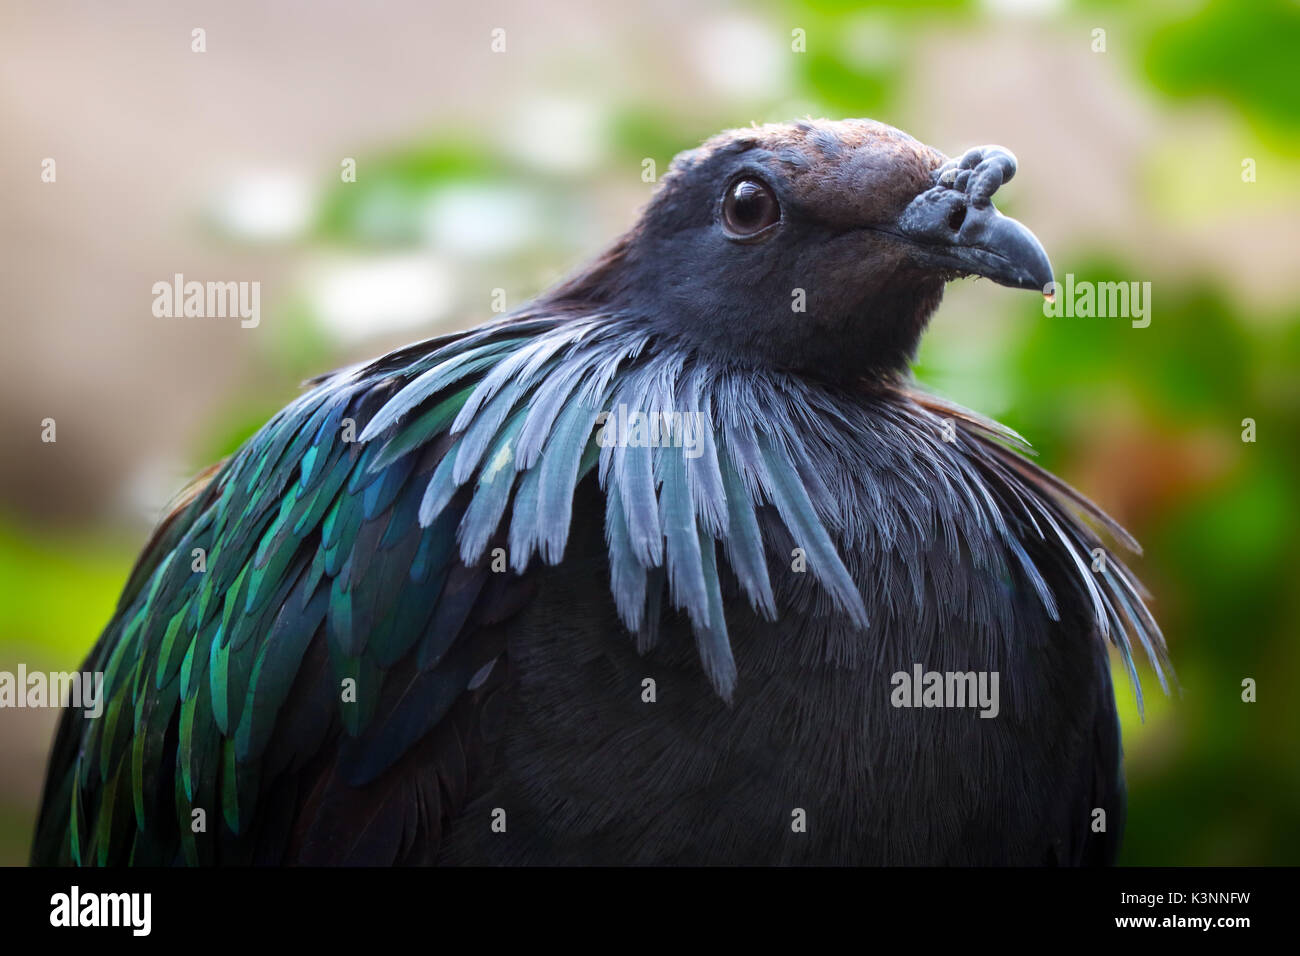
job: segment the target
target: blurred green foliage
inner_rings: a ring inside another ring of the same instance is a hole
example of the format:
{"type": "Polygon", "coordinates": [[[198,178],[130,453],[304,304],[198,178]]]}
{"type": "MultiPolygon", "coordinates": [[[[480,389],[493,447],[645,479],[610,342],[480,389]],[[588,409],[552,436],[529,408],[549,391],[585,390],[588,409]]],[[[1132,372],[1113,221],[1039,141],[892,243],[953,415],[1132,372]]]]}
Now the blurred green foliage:
{"type": "Polygon", "coordinates": [[[1293,132],[1300,130],[1300,84],[1296,80],[1296,59],[1300,46],[1300,10],[1292,0],[1213,0],[1188,17],[1161,19],[1151,34],[1144,59],[1148,74],[1157,89],[1183,98],[1207,95],[1224,98],[1255,122],[1293,132]]]}
{"type": "Polygon", "coordinates": [[[37,534],[11,521],[0,521],[0,581],[4,581],[0,602],[0,669],[10,669],[21,659],[34,669],[74,669],[81,663],[91,643],[111,615],[140,543],[95,532],[87,534],[37,534]]]}
{"type": "Polygon", "coordinates": [[[346,189],[333,189],[328,192],[318,219],[318,234],[322,239],[347,244],[362,243],[384,245],[408,246],[419,241],[421,233],[418,215],[431,189],[449,182],[472,183],[504,178],[510,169],[496,153],[469,139],[458,139],[445,135],[424,143],[410,144],[366,162],[366,174],[346,189]]]}

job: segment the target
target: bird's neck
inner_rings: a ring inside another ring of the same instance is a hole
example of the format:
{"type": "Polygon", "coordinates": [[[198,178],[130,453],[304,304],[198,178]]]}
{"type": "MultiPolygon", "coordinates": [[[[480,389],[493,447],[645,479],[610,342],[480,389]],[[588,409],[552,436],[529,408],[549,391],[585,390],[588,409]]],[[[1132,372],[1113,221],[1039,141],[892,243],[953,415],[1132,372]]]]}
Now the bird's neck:
{"type": "Polygon", "coordinates": [[[740,306],[730,294],[709,295],[691,287],[681,288],[637,252],[638,247],[627,235],[606,250],[595,262],[543,295],[538,304],[553,312],[618,315],[716,362],[783,372],[841,387],[851,387],[860,380],[892,380],[907,375],[928,322],[942,300],[944,280],[936,275],[884,271],[878,282],[863,284],[857,302],[844,303],[831,294],[809,289],[803,311],[792,307],[789,289],[780,288],[767,295],[752,295],[740,306]]]}

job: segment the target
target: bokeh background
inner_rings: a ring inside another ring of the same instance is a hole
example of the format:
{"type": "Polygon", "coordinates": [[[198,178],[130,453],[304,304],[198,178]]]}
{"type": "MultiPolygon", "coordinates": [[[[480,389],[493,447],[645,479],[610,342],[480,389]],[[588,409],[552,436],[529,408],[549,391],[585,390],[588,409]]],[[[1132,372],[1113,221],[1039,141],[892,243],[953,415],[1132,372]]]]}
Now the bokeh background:
{"type": "MultiPolygon", "coordinates": [[[[984,142],[1013,148],[1021,171],[998,205],[1029,223],[1050,251],[1059,277],[1152,283],[1152,323],[1044,317],[1038,298],[971,281],[954,283],[924,345],[917,374],[933,390],[1003,420],[1034,442],[1044,462],[1120,518],[1147,547],[1135,565],[1153,592],[1182,686],[1167,698],[1144,669],[1145,719],[1119,669],[1131,811],[1123,861],[1132,864],[1300,864],[1300,575],[1300,445],[1300,5],[1290,0],[1122,4],[1029,0],[874,5],[815,0],[745,4],[658,0],[654,4],[350,2],[7,0],[0,13],[0,669],[75,669],[107,620],[149,526],[190,474],[236,447],[310,376],[404,342],[490,319],[493,289],[517,306],[626,228],[653,188],[641,173],[722,128],[804,116],[870,116],[899,126],[951,155],[984,142]],[[261,282],[261,321],[154,318],[151,286],[173,277],[261,282]],[[42,419],[57,420],[57,443],[40,441],[42,419]],[[1258,682],[1258,703],[1242,703],[1242,679],[1258,682]],[[193,52],[193,29],[205,30],[206,53],[193,52]],[[42,182],[42,161],[53,158],[57,180],[42,182]],[[495,28],[505,29],[505,52],[490,49],[495,28]],[[1241,440],[1245,418],[1256,421],[1256,441],[1241,440]],[[356,183],[340,176],[346,159],[356,162],[356,183]]],[[[24,862],[56,711],[0,710],[0,864],[24,862]]]]}

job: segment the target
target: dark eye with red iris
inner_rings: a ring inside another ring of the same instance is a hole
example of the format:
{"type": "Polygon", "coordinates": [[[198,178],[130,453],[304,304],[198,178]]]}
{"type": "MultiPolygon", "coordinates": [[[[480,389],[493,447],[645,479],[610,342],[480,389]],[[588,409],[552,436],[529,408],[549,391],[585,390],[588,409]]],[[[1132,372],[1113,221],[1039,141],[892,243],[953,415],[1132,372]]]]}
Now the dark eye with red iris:
{"type": "Polygon", "coordinates": [[[723,202],[722,214],[724,225],[731,234],[740,238],[747,238],[756,236],[780,220],[781,214],[779,203],[771,189],[764,183],[755,179],[740,179],[730,186],[723,202]]]}

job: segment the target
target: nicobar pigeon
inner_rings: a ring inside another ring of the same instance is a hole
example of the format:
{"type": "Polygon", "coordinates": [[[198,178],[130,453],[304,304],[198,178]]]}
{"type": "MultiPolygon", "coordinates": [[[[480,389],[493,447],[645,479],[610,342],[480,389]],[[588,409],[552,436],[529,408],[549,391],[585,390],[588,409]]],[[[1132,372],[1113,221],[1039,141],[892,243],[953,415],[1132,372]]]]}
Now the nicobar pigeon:
{"type": "Polygon", "coordinates": [[[85,669],[104,672],[105,712],[97,720],[66,710],[53,747],[32,857],[36,864],[1090,864],[1114,859],[1124,818],[1123,760],[1107,650],[1114,645],[1133,677],[1138,644],[1165,680],[1167,654],[1141,585],[1098,535],[1137,550],[1131,538],[1086,498],[1027,460],[1024,440],[1000,425],[916,390],[908,366],[947,281],[966,274],[1041,292],[1053,276],[1035,236],[989,201],[1017,166],[1002,147],[974,148],[955,160],[877,121],[809,121],[728,131],[677,157],[637,224],[582,271],[500,321],[416,344],[316,380],[227,461],[209,471],[157,527],[85,669]],[[960,678],[919,703],[894,675],[997,675],[996,708],[963,707],[960,678]]]}

